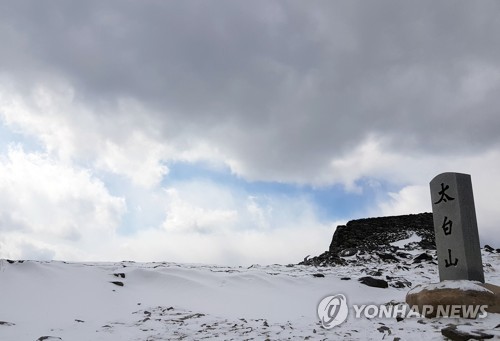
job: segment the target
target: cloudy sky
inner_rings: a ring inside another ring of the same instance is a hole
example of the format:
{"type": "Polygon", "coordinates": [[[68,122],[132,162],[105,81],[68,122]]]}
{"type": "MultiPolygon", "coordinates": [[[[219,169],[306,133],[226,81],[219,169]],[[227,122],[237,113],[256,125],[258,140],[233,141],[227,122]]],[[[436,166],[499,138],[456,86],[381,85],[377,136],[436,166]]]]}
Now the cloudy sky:
{"type": "Polygon", "coordinates": [[[327,249],[336,226],[355,218],[431,211],[428,181],[445,170],[472,174],[481,241],[500,248],[500,113],[500,4],[496,1],[159,1],[114,1],[0,0],[0,258],[165,261],[231,264],[294,263],[309,254],[317,255],[327,249]]]}

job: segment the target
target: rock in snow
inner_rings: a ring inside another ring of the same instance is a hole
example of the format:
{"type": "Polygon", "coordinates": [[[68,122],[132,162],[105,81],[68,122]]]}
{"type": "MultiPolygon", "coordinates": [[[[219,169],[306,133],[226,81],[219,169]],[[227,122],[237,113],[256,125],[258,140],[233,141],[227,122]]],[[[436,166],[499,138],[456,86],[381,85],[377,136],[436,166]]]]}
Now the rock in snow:
{"type": "Polygon", "coordinates": [[[388,282],[382,279],[378,279],[368,276],[364,276],[366,277],[362,277],[357,280],[361,283],[371,287],[382,288],[388,288],[388,282]]]}
{"type": "Polygon", "coordinates": [[[475,328],[471,328],[465,325],[458,326],[454,324],[451,324],[445,328],[441,330],[442,335],[451,340],[457,341],[476,340],[480,340],[493,339],[496,335],[496,339],[500,337],[500,333],[495,331],[488,332],[488,331],[475,328]]]}
{"type": "Polygon", "coordinates": [[[419,312],[427,317],[435,317],[436,315],[475,318],[481,314],[480,306],[489,306],[495,310],[494,306],[498,305],[497,298],[494,292],[484,287],[482,283],[462,280],[450,280],[434,284],[420,285],[409,291],[406,298],[406,302],[411,306],[417,306],[419,312]],[[439,311],[438,306],[442,306],[442,311],[439,311]],[[423,309],[425,305],[429,309],[423,309]]]}

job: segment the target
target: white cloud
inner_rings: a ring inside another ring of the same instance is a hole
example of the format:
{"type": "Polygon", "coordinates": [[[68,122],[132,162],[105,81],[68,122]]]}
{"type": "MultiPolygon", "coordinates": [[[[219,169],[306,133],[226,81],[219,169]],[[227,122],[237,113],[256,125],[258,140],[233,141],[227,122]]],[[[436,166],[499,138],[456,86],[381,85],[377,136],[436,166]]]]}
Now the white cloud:
{"type": "Polygon", "coordinates": [[[166,189],[164,198],[161,204],[165,206],[166,216],[161,229],[154,228],[140,230],[132,236],[119,236],[109,249],[104,251],[105,257],[119,258],[123,255],[142,261],[161,260],[189,262],[202,262],[239,265],[258,263],[291,263],[300,261],[307,255],[322,253],[327,249],[336,225],[344,222],[321,222],[318,218],[313,204],[305,198],[277,196],[249,196],[244,191],[208,181],[192,181],[178,183],[166,189]]]}
{"type": "Polygon", "coordinates": [[[194,181],[175,183],[160,193],[143,194],[143,203],[153,204],[164,209],[165,219],[156,226],[142,227],[121,235],[117,229],[125,212],[124,199],[111,196],[101,182],[93,177],[86,171],[73,168],[52,159],[47,154],[27,153],[18,148],[11,148],[0,164],[0,190],[4,194],[1,198],[0,257],[19,259],[33,258],[40,259],[89,260],[99,261],[112,260],[199,262],[240,265],[299,262],[304,256],[320,253],[327,249],[336,223],[318,221],[313,204],[305,198],[249,195],[242,190],[207,181],[194,181]]]}
{"type": "Polygon", "coordinates": [[[428,186],[406,186],[396,193],[392,192],[389,193],[390,201],[381,202],[377,208],[378,213],[385,216],[397,215],[401,215],[424,212],[431,212],[432,208],[431,206],[429,190],[428,186]]]}
{"type": "Polygon", "coordinates": [[[143,132],[137,131],[133,131],[129,137],[123,143],[119,144],[110,140],[106,140],[101,147],[101,151],[96,153],[96,168],[106,170],[115,174],[128,176],[135,185],[147,188],[151,188],[161,182],[162,178],[168,174],[168,168],[162,164],[162,160],[165,156],[165,148],[159,143],[145,136],[143,132]]]}
{"type": "Polygon", "coordinates": [[[73,88],[59,80],[51,83],[39,84],[27,94],[23,94],[13,87],[5,86],[5,81],[0,94],[0,114],[5,124],[10,128],[40,141],[44,149],[50,154],[66,162],[78,162],[92,165],[99,169],[128,177],[133,183],[139,186],[150,188],[159,183],[168,172],[168,168],[161,162],[171,154],[169,146],[156,139],[155,122],[147,116],[137,102],[123,99],[112,113],[106,112],[109,108],[105,106],[98,109],[105,112],[95,112],[76,100],[73,88]]]}
{"type": "Polygon", "coordinates": [[[45,255],[53,253],[57,256],[64,256],[57,253],[58,244],[72,245],[77,247],[101,239],[108,239],[112,237],[126,208],[124,199],[110,195],[102,182],[95,178],[86,170],[78,169],[55,160],[45,154],[37,153],[26,153],[19,147],[11,147],[0,159],[0,227],[4,240],[4,249],[26,249],[25,245],[34,245],[32,241],[43,244],[41,247],[29,247],[31,254],[37,249],[44,250],[45,255]]]}
{"type": "Polygon", "coordinates": [[[436,171],[440,169],[440,156],[436,156],[432,154],[415,153],[411,154],[392,149],[387,137],[372,134],[372,135],[353,146],[351,150],[332,160],[329,166],[318,179],[318,184],[339,183],[344,185],[347,191],[357,193],[362,193],[362,186],[356,183],[361,179],[376,179],[389,182],[394,185],[401,186],[405,186],[409,183],[417,184],[429,177],[436,171]]]}
{"type": "MultiPolygon", "coordinates": [[[[195,202],[191,202],[182,196],[177,189],[173,188],[166,189],[167,200],[166,201],[166,219],[163,224],[164,229],[168,231],[178,231],[215,232],[218,230],[225,230],[234,228],[238,220],[238,212],[233,208],[234,204],[229,207],[225,207],[218,205],[207,197],[207,186],[197,186],[194,192],[184,193],[192,196],[194,193],[201,198],[208,199],[201,204],[199,199],[195,202]]],[[[212,191],[216,186],[211,186],[212,191]]]]}
{"type": "Polygon", "coordinates": [[[289,227],[295,227],[302,222],[311,222],[317,220],[314,206],[308,199],[299,196],[289,197],[282,195],[273,196],[267,195],[250,195],[240,188],[232,187],[206,180],[193,180],[177,183],[173,186],[165,189],[164,205],[166,212],[166,218],[162,225],[166,231],[176,231],[212,233],[221,233],[242,231],[261,230],[289,227]]]}
{"type": "Polygon", "coordinates": [[[253,230],[224,231],[220,233],[207,233],[203,234],[191,232],[171,234],[161,230],[145,230],[132,237],[124,237],[109,246],[96,260],[108,259],[113,260],[119,260],[125,257],[140,261],[163,261],[201,263],[209,263],[247,266],[251,264],[264,264],[279,263],[284,264],[301,262],[306,255],[317,255],[327,250],[336,224],[326,224],[310,221],[302,226],[277,228],[269,231],[253,230]]]}
{"type": "Polygon", "coordinates": [[[397,162],[397,156],[384,152],[382,148],[380,139],[373,136],[364,141],[361,141],[358,146],[341,156],[331,161],[330,166],[323,181],[327,183],[332,182],[337,182],[345,184],[347,190],[359,193],[361,192],[361,188],[357,186],[355,182],[364,176],[379,177],[383,175],[379,173],[389,170],[392,165],[397,162]]]}
{"type": "Polygon", "coordinates": [[[265,197],[261,198],[254,196],[248,196],[246,204],[246,208],[251,217],[252,221],[256,224],[257,227],[266,229],[270,227],[270,219],[273,214],[273,208],[271,204],[269,199],[265,197]]]}

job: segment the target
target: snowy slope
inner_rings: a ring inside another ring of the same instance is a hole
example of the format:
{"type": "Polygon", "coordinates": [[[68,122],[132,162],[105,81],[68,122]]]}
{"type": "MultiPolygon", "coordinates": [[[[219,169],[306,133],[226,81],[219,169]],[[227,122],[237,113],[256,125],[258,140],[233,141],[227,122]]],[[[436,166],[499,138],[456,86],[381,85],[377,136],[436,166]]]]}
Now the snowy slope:
{"type": "MultiPolygon", "coordinates": [[[[351,304],[403,302],[409,288],[372,288],[358,282],[358,278],[378,272],[380,278],[399,278],[412,282],[412,287],[418,284],[438,281],[437,266],[431,262],[415,264],[410,259],[406,262],[382,262],[375,257],[365,256],[364,264],[359,266],[359,256],[350,256],[347,260],[358,257],[357,264],[326,268],[292,265],[253,266],[249,268],[167,263],[79,263],[26,261],[22,262],[0,260],[0,340],[106,340],[245,339],[266,340],[303,339],[392,340],[398,337],[402,340],[442,340],[441,329],[449,322],[460,324],[469,323],[474,327],[493,329],[500,324],[500,315],[492,314],[481,320],[433,319],[406,319],[399,322],[394,319],[366,318],[356,319],[351,315],[345,323],[330,330],[323,329],[316,314],[317,304],[326,296],[342,292],[351,304]]],[[[500,284],[500,254],[483,252],[487,282],[500,284]]],[[[423,250],[407,251],[414,256],[423,250]]]]}

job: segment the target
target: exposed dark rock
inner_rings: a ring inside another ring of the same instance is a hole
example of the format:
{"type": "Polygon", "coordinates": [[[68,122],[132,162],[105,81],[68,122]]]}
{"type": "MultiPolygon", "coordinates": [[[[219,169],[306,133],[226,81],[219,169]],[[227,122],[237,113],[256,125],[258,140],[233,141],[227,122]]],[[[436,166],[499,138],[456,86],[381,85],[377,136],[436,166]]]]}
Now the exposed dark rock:
{"type": "Polygon", "coordinates": [[[426,253],[423,253],[414,258],[413,263],[421,263],[423,261],[433,261],[433,257],[430,255],[426,253]]]}
{"type": "Polygon", "coordinates": [[[324,278],[325,276],[326,275],[319,273],[315,273],[317,274],[313,274],[313,277],[324,278]]]}
{"type": "Polygon", "coordinates": [[[376,329],[380,332],[385,334],[386,333],[388,334],[386,335],[391,335],[391,329],[388,327],[384,325],[383,325],[376,329]]]}
{"type": "Polygon", "coordinates": [[[394,216],[353,220],[344,225],[338,226],[333,236],[329,251],[334,252],[347,248],[361,248],[369,250],[375,249],[381,245],[388,245],[393,242],[409,237],[414,232],[421,237],[424,242],[434,245],[431,249],[435,249],[434,230],[432,213],[421,213],[421,214],[394,216]]]}
{"type": "Polygon", "coordinates": [[[6,260],[9,264],[20,263],[20,264],[24,263],[24,260],[19,260],[15,261],[15,260],[6,259],[6,260]]]}
{"type": "Polygon", "coordinates": [[[377,253],[377,254],[380,258],[381,259],[386,262],[399,262],[399,260],[393,255],[389,253],[377,253]]]}
{"type": "Polygon", "coordinates": [[[432,250],[436,249],[435,240],[433,234],[432,240],[428,238],[424,239],[423,239],[418,243],[421,248],[425,249],[432,250]]]}
{"type": "Polygon", "coordinates": [[[5,326],[13,326],[16,324],[14,323],[4,321],[0,321],[0,325],[5,326]]]}
{"type": "Polygon", "coordinates": [[[478,330],[469,331],[459,330],[456,325],[452,324],[441,330],[442,335],[452,340],[456,341],[477,340],[491,339],[495,336],[484,331],[478,330]]]}
{"type": "Polygon", "coordinates": [[[116,277],[123,278],[127,277],[125,275],[125,274],[126,273],[116,273],[112,274],[116,277]]]}
{"type": "Polygon", "coordinates": [[[306,257],[303,262],[298,263],[301,265],[326,266],[342,265],[346,265],[347,263],[344,259],[340,258],[337,254],[329,253],[331,252],[327,251],[317,257],[310,258],[306,257]]]}
{"type": "Polygon", "coordinates": [[[408,280],[403,281],[397,280],[398,281],[391,282],[390,285],[391,287],[398,288],[407,288],[411,287],[411,282],[407,281],[408,280]]]}
{"type": "Polygon", "coordinates": [[[399,251],[395,254],[399,257],[403,258],[408,259],[412,257],[412,255],[408,253],[400,251],[399,251]]]}
{"type": "Polygon", "coordinates": [[[382,276],[382,270],[378,269],[379,270],[367,270],[366,273],[371,276],[382,276]]]}
{"type": "Polygon", "coordinates": [[[414,247],[420,247],[426,249],[435,249],[435,243],[432,213],[422,213],[418,214],[373,218],[361,219],[349,221],[346,225],[337,226],[330,245],[329,251],[325,252],[319,256],[311,258],[307,257],[299,265],[327,266],[344,265],[348,263],[343,257],[350,257],[356,255],[356,258],[377,255],[385,262],[399,261],[396,255],[402,258],[411,258],[409,254],[402,253],[398,255],[398,247],[391,246],[390,243],[407,238],[416,233],[421,239],[420,243],[415,242],[414,247]]]}
{"type": "Polygon", "coordinates": [[[389,285],[392,287],[397,288],[410,288],[412,285],[412,283],[404,278],[400,277],[396,277],[386,276],[386,280],[389,281],[389,285]]]}
{"type": "Polygon", "coordinates": [[[339,279],[344,280],[349,280],[352,278],[348,277],[342,277],[339,279]]]}
{"type": "Polygon", "coordinates": [[[118,286],[119,286],[123,287],[124,285],[124,283],[119,281],[111,281],[113,282],[109,282],[118,286]]]}
{"type": "Polygon", "coordinates": [[[484,248],[484,250],[488,251],[486,252],[491,252],[491,253],[495,252],[495,249],[489,245],[485,245],[484,248]]]}
{"type": "Polygon", "coordinates": [[[344,257],[348,257],[352,256],[356,254],[358,250],[355,248],[349,248],[342,250],[339,252],[339,256],[344,257]]]}
{"type": "Polygon", "coordinates": [[[371,287],[384,288],[388,288],[388,282],[382,279],[378,279],[368,276],[364,276],[366,277],[362,277],[357,280],[361,283],[371,287]]]}

